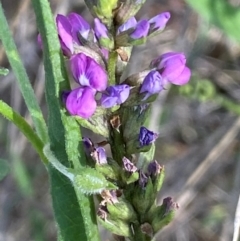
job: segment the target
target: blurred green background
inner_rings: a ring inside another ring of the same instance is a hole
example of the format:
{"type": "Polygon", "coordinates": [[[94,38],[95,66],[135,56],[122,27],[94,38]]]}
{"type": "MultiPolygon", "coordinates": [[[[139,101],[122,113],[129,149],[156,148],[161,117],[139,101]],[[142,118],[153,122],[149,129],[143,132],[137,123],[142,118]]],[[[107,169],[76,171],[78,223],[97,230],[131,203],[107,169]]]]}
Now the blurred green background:
{"type": "MultiPolygon", "coordinates": [[[[125,76],[136,73],[146,67],[153,58],[168,51],[182,51],[187,55],[188,65],[192,70],[192,78],[188,85],[180,87],[170,86],[162,93],[154,104],[150,121],[150,129],[159,132],[160,136],[156,144],[156,160],[166,168],[166,178],[164,186],[159,195],[159,203],[167,196],[171,196],[178,202],[180,207],[173,223],[158,234],[157,241],[225,241],[232,240],[234,231],[234,222],[240,215],[236,210],[239,201],[240,185],[240,144],[239,140],[240,116],[240,0],[157,0],[148,0],[137,16],[138,19],[151,17],[163,11],[170,11],[171,19],[164,32],[148,41],[146,45],[135,48],[125,76]]],[[[34,151],[24,137],[15,128],[0,116],[0,241],[49,241],[56,240],[56,229],[53,219],[47,174],[45,169],[34,151]]],[[[46,106],[44,98],[44,72],[42,64],[42,54],[37,42],[37,32],[35,18],[30,0],[1,0],[16,43],[43,110],[46,114],[46,106]]],[[[0,98],[7,102],[31,122],[13,74],[7,60],[3,49],[0,44],[0,66],[10,70],[7,76],[0,76],[0,98]]],[[[83,2],[79,0],[50,0],[53,12],[64,14],[74,11],[85,17],[90,23],[94,22],[83,2]]],[[[103,240],[112,240],[105,231],[101,230],[103,240]]]]}

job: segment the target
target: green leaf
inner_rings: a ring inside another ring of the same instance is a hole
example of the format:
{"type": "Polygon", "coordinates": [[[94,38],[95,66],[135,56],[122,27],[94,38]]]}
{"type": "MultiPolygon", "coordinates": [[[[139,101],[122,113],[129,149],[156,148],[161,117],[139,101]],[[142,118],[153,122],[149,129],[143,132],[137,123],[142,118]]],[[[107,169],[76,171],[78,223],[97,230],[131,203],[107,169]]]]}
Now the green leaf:
{"type": "Polygon", "coordinates": [[[148,164],[154,160],[155,150],[155,145],[154,142],[151,146],[150,150],[147,152],[141,152],[139,156],[138,163],[138,168],[146,170],[145,169],[147,168],[148,164]]]}
{"type": "Polygon", "coordinates": [[[6,76],[9,72],[9,70],[5,68],[1,67],[0,68],[0,75],[6,76]]]}
{"type": "Polygon", "coordinates": [[[47,160],[44,155],[43,152],[43,144],[39,137],[36,134],[32,129],[31,127],[26,121],[23,117],[16,112],[9,106],[4,102],[0,100],[0,114],[2,115],[11,122],[18,127],[18,128],[25,136],[35,149],[36,151],[39,155],[44,164],[47,164],[47,160]]]}
{"type": "Polygon", "coordinates": [[[16,77],[18,82],[19,87],[31,116],[38,135],[44,144],[48,141],[48,137],[46,124],[42,113],[31,85],[25,69],[19,55],[15,44],[11,35],[11,32],[8,26],[8,24],[4,15],[1,3],[0,4],[0,38],[2,41],[3,46],[5,50],[9,61],[16,77]]]}
{"type": "MultiPolygon", "coordinates": [[[[67,131],[72,131],[72,127],[66,127],[64,123],[65,119],[65,113],[60,111],[63,108],[61,102],[61,92],[70,88],[62,54],[56,29],[49,4],[48,0],[32,0],[38,26],[42,39],[43,45],[45,74],[46,82],[46,96],[49,114],[48,119],[49,136],[50,140],[51,150],[56,159],[65,166],[68,167],[77,165],[77,161],[80,161],[82,167],[85,163],[84,153],[81,151],[80,155],[76,157],[70,156],[70,140],[67,131]]],[[[54,212],[62,241],[78,241],[82,240],[87,241],[99,241],[99,236],[95,211],[92,198],[87,196],[82,193],[76,191],[73,186],[71,181],[51,165],[49,165],[49,171],[52,197],[54,212]]],[[[74,149],[79,147],[79,140],[74,140],[80,136],[80,130],[78,129],[79,133],[75,136],[73,136],[74,149]]]]}
{"type": "Polygon", "coordinates": [[[31,178],[27,170],[26,165],[22,159],[20,159],[17,155],[13,155],[11,152],[12,170],[13,176],[18,187],[18,189],[21,193],[23,195],[27,197],[33,197],[34,192],[31,180],[31,178]]]}
{"type": "Polygon", "coordinates": [[[60,230],[62,238],[61,241],[73,241],[88,240],[87,235],[84,228],[84,218],[79,207],[77,197],[72,185],[69,179],[60,173],[50,165],[49,166],[48,171],[49,169],[51,188],[51,193],[54,210],[55,218],[57,220],[58,226],[60,230]]]}
{"type": "Polygon", "coordinates": [[[77,173],[74,178],[74,184],[79,191],[80,192],[87,194],[91,194],[100,193],[105,189],[116,189],[117,187],[110,182],[107,181],[103,175],[94,169],[92,168],[83,168],[85,169],[78,170],[77,173]]]}
{"type": "Polygon", "coordinates": [[[10,169],[9,166],[8,162],[6,160],[2,159],[0,159],[0,181],[8,174],[10,169]]]}
{"type": "Polygon", "coordinates": [[[219,0],[215,1],[211,0],[203,0],[199,1],[191,0],[186,0],[193,9],[205,19],[211,23],[214,24],[225,32],[230,38],[234,39],[239,42],[240,40],[240,31],[236,31],[236,26],[240,26],[240,9],[239,7],[235,7],[231,5],[225,0],[219,0]]]}
{"type": "Polygon", "coordinates": [[[132,230],[131,232],[130,226],[127,222],[120,220],[114,221],[116,220],[110,220],[112,219],[108,218],[105,220],[104,220],[99,217],[98,216],[98,220],[101,225],[112,233],[113,233],[120,236],[129,237],[132,235],[132,230]]]}

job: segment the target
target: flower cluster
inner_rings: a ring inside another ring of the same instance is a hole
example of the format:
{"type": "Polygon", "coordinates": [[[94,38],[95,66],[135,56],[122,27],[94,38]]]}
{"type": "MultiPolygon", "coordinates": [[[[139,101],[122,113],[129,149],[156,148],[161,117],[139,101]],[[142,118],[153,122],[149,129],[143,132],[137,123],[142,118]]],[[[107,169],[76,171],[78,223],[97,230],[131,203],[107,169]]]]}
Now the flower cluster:
{"type": "MultiPolygon", "coordinates": [[[[58,15],[56,20],[59,38],[62,50],[64,54],[69,60],[70,68],[73,78],[79,86],[68,92],[64,92],[66,108],[71,115],[75,116],[79,116],[85,119],[92,117],[98,106],[105,108],[110,108],[125,102],[129,98],[131,88],[126,84],[119,83],[114,85],[109,85],[110,81],[107,69],[109,51],[114,51],[123,47],[144,43],[148,37],[155,35],[162,31],[170,18],[170,13],[164,12],[148,20],[145,19],[137,21],[135,17],[131,17],[124,23],[118,27],[115,35],[111,33],[105,24],[98,18],[94,18],[94,25],[93,29],[88,22],[81,16],[75,13],[70,13],[68,16],[58,15]],[[98,101],[96,97],[100,95],[98,101]]],[[[183,53],[167,53],[152,61],[150,65],[150,72],[145,78],[141,86],[139,93],[144,95],[143,100],[147,100],[151,95],[160,93],[164,89],[164,85],[168,82],[178,85],[186,84],[190,77],[190,71],[185,65],[187,61],[183,53]]]]}
{"type": "Polygon", "coordinates": [[[71,13],[67,16],[58,15],[56,20],[60,44],[63,52],[69,64],[69,69],[77,87],[71,90],[64,91],[62,96],[67,110],[72,116],[79,116],[78,120],[80,124],[105,138],[102,143],[95,144],[88,138],[83,139],[87,158],[96,171],[100,173],[99,177],[104,185],[95,190],[96,179],[91,183],[92,193],[101,193],[101,201],[98,212],[99,222],[115,234],[126,237],[131,237],[135,231],[151,237],[169,222],[177,206],[170,198],[165,198],[161,206],[156,206],[156,198],[163,182],[164,170],[154,159],[154,143],[158,135],[145,127],[152,101],[165,87],[169,83],[176,85],[184,85],[189,81],[191,73],[186,64],[186,58],[184,54],[179,52],[166,53],[151,61],[144,75],[136,74],[123,79],[123,74],[131,54],[132,46],[145,43],[147,39],[160,33],[165,27],[170,18],[170,12],[161,13],[152,18],[137,21],[134,15],[139,8],[141,1],[126,1],[116,8],[118,0],[109,0],[109,5],[104,4],[104,0],[99,0],[97,5],[90,9],[94,16],[93,27],[82,17],[75,13],[71,13]],[[104,148],[105,144],[110,144],[111,154],[107,156],[104,148]]]}

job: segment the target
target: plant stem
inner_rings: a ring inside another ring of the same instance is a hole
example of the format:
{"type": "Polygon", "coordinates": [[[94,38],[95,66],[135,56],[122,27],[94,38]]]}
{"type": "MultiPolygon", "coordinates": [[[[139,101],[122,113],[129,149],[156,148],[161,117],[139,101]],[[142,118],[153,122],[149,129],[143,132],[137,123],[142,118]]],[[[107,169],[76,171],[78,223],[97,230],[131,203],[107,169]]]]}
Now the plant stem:
{"type": "Polygon", "coordinates": [[[0,37],[10,63],[13,70],[17,79],[19,86],[21,92],[31,116],[38,135],[45,145],[48,141],[48,137],[46,124],[42,113],[31,85],[25,69],[21,60],[18,53],[16,46],[14,42],[6,19],[4,15],[1,3],[0,4],[0,37]]]}
{"type": "Polygon", "coordinates": [[[18,128],[25,136],[32,145],[36,151],[39,155],[41,159],[45,165],[49,162],[48,161],[45,156],[43,152],[43,143],[23,117],[16,112],[9,106],[7,104],[0,100],[0,114],[1,114],[7,119],[18,127],[18,128]]]}
{"type": "Polygon", "coordinates": [[[114,50],[109,53],[108,66],[108,71],[109,85],[115,85],[116,83],[116,67],[118,55],[116,51],[115,52],[114,50]]]}

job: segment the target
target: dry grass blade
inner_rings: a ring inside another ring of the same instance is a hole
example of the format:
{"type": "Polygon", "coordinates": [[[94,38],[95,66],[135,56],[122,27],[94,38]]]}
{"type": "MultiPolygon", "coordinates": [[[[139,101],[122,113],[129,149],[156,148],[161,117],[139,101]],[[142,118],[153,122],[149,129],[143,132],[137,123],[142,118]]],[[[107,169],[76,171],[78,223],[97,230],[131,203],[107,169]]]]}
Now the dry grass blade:
{"type": "Polygon", "coordinates": [[[229,146],[236,137],[239,132],[240,128],[240,118],[239,116],[232,126],[227,132],[220,140],[210,152],[205,159],[193,173],[188,179],[186,183],[183,188],[184,191],[181,194],[177,199],[178,202],[181,203],[181,210],[178,212],[177,217],[180,217],[185,207],[195,198],[194,191],[195,193],[194,188],[199,181],[200,181],[202,176],[217,160],[224,152],[229,146]]]}

